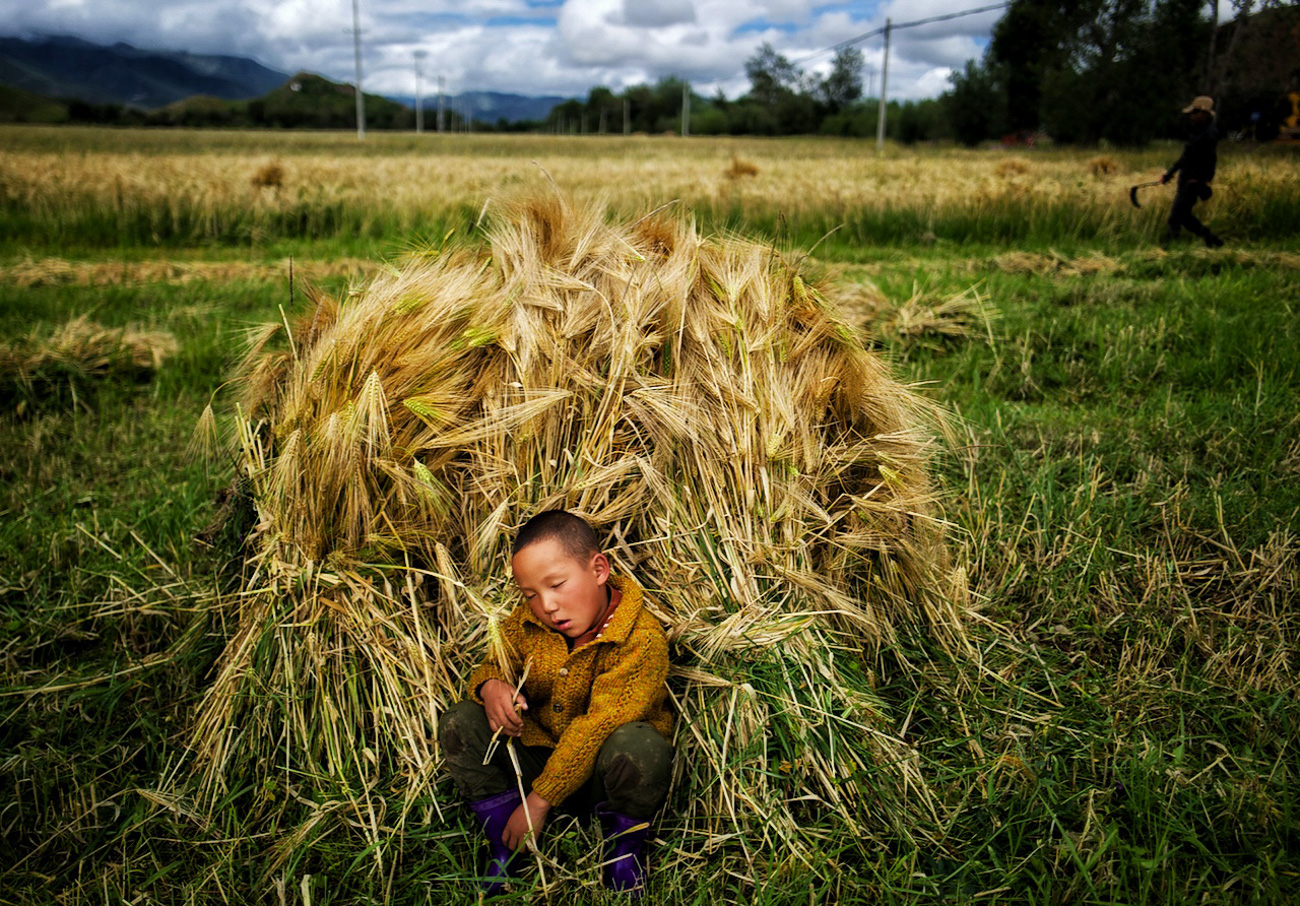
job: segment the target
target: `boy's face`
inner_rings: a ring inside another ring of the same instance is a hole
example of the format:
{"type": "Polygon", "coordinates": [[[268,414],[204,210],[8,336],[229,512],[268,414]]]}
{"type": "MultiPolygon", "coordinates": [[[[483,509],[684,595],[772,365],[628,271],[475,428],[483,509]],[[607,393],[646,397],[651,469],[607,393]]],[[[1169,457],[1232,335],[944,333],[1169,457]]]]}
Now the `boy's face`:
{"type": "Polygon", "coordinates": [[[603,553],[594,553],[586,558],[573,557],[557,538],[545,538],[523,548],[513,557],[512,566],[515,580],[535,616],[547,627],[572,639],[577,639],[589,630],[606,611],[608,602],[606,584],[609,574],[609,563],[603,553]]]}

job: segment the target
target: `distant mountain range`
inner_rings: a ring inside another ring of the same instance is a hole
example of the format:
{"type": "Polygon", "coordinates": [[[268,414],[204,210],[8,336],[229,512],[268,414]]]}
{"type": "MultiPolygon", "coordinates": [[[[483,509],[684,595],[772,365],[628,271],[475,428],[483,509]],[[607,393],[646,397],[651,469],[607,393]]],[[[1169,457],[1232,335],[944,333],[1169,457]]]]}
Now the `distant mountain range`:
{"type": "Polygon", "coordinates": [[[92,103],[120,103],[152,110],[197,94],[229,100],[246,99],[263,95],[289,80],[289,74],[275,71],[251,60],[239,57],[142,50],[121,43],[110,46],[98,45],[72,37],[56,36],[28,40],[14,37],[0,38],[0,82],[31,93],[51,97],[76,99],[92,103]]]}
{"type": "MultiPolygon", "coordinates": [[[[285,85],[294,76],[267,67],[251,59],[228,55],[206,55],[177,51],[142,50],[120,42],[109,47],[69,36],[43,36],[34,38],[0,37],[0,84],[30,95],[98,104],[120,104],[144,110],[155,110],[198,96],[233,101],[260,98],[285,85]]],[[[446,110],[471,111],[474,118],[488,123],[544,119],[554,105],[566,99],[559,97],[533,97],[493,92],[468,92],[444,98],[446,110]]],[[[426,119],[437,111],[437,96],[424,97],[426,119]]],[[[393,97],[394,101],[413,108],[414,97],[393,97]]]]}
{"type": "MultiPolygon", "coordinates": [[[[546,119],[552,108],[569,99],[561,96],[531,96],[485,91],[470,91],[457,95],[446,95],[443,100],[445,110],[455,109],[463,114],[467,112],[475,119],[487,123],[496,123],[500,118],[508,122],[539,121],[546,119]]],[[[436,92],[422,97],[426,123],[432,124],[438,108],[438,98],[436,92]]],[[[391,95],[391,99],[414,109],[416,103],[414,96],[391,95]]]]}

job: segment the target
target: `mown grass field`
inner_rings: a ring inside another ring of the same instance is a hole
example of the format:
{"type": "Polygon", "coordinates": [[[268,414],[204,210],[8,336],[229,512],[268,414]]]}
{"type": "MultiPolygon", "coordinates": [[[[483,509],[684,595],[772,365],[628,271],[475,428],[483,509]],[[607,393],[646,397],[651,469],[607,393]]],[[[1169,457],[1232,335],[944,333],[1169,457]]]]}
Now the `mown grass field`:
{"type": "MultiPolygon", "coordinates": [[[[955,664],[923,646],[879,658],[878,690],[940,799],[944,846],[919,850],[898,839],[866,854],[850,840],[828,843],[823,864],[767,864],[721,876],[699,855],[680,851],[671,816],[658,829],[654,902],[1292,903],[1300,892],[1300,703],[1300,162],[1294,149],[1221,147],[1221,173],[1205,216],[1230,242],[1223,251],[1156,244],[1170,194],[1148,189],[1142,211],[1128,206],[1127,185],[1154,178],[1178,153],[1172,146],[1139,152],[891,150],[882,158],[853,142],[371,135],[211,133],[5,128],[0,138],[0,442],[0,894],[2,902],[471,902],[474,847],[448,781],[428,793],[427,818],[376,856],[346,815],[317,825],[249,826],[236,804],[200,816],[161,790],[183,761],[185,731],[229,631],[206,602],[230,591],[227,542],[198,543],[234,467],[186,455],[197,420],[239,352],[245,328],[301,310],[306,281],[340,295],[411,251],[471,241],[496,200],[520,188],[557,189],[629,213],[674,203],[708,231],[733,231],[769,242],[822,280],[875,347],[953,416],[939,466],[955,553],[968,572],[979,615],[970,630],[979,658],[955,664]],[[51,360],[17,380],[19,357],[80,315],[106,327],[171,332],[179,348],[155,370],[123,366],[104,379],[71,359],[51,360]]],[[[591,833],[557,825],[550,858],[591,865],[591,833]]],[[[606,902],[600,892],[568,880],[553,901],[606,902]]]]}

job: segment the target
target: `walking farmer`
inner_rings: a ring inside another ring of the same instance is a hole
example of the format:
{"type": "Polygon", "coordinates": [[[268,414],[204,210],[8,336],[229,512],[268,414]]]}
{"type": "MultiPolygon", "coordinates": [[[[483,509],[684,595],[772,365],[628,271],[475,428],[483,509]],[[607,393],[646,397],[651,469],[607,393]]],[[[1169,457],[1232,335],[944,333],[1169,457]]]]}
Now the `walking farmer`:
{"type": "Polygon", "coordinates": [[[1189,136],[1181,155],[1161,178],[1163,185],[1178,175],[1177,190],[1168,222],[1168,240],[1179,240],[1183,228],[1200,237],[1209,249],[1224,245],[1223,240],[1202,223],[1192,212],[1195,204],[1212,196],[1211,182],[1215,174],[1217,159],[1217,133],[1214,120],[1213,99],[1206,96],[1198,96],[1183,111],[1189,121],[1189,136]]]}

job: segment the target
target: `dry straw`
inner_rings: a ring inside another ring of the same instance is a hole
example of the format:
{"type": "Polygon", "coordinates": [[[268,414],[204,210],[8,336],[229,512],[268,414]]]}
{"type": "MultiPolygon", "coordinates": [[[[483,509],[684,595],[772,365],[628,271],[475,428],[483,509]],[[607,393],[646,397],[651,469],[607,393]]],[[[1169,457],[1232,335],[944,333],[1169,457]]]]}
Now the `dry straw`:
{"type": "Polygon", "coordinates": [[[74,406],[79,404],[82,394],[95,382],[111,378],[137,380],[150,375],[178,350],[178,343],[172,333],[132,326],[114,328],[101,325],[83,315],[63,324],[46,335],[36,332],[14,342],[0,344],[0,401],[13,403],[20,415],[32,407],[65,399],[74,406]]]}
{"type": "Polygon", "coordinates": [[[995,166],[995,172],[998,177],[1005,178],[1010,178],[1027,174],[1031,169],[1031,165],[1026,159],[1015,157],[1003,159],[995,166]]]}
{"type": "Polygon", "coordinates": [[[285,167],[279,160],[269,162],[258,168],[250,180],[250,185],[255,189],[262,189],[269,188],[277,191],[283,188],[285,180],[285,167]]]}
{"type": "Polygon", "coordinates": [[[734,180],[746,177],[756,177],[759,172],[758,166],[751,161],[743,159],[736,155],[733,155],[728,166],[724,171],[724,176],[728,179],[734,180]]]}
{"type": "Polygon", "coordinates": [[[170,261],[163,259],[112,262],[96,261],[71,261],[60,258],[27,258],[0,270],[0,282],[28,288],[41,286],[64,285],[93,286],[167,283],[265,281],[281,279],[290,267],[315,279],[334,277],[361,278],[378,269],[376,261],[355,258],[336,258],[328,260],[282,262],[274,264],[244,261],[170,261]]]}
{"type": "Polygon", "coordinates": [[[937,298],[915,283],[911,295],[901,302],[890,299],[867,279],[844,282],[835,289],[833,297],[843,312],[852,322],[863,326],[869,336],[877,340],[895,339],[902,342],[930,342],[990,335],[996,313],[976,286],[943,298],[937,298]]]}
{"type": "Polygon", "coordinates": [[[439,712],[464,694],[464,679],[488,647],[490,626],[518,602],[508,583],[508,549],[516,528],[541,508],[567,507],[587,516],[605,540],[617,570],[633,573],[648,589],[673,643],[678,758],[674,792],[661,832],[684,857],[713,851],[712,867],[746,875],[795,859],[826,871],[825,850],[880,835],[938,835],[933,803],[912,750],[893,734],[896,722],[873,691],[873,677],[901,667],[888,653],[891,641],[930,639],[931,650],[965,651],[965,582],[948,564],[926,472],[935,412],[891,376],[818,290],[774,250],[740,240],[703,238],[688,223],[658,215],[611,225],[599,209],[548,197],[521,201],[488,226],[489,246],[416,258],[338,303],[325,298],[295,326],[279,320],[257,333],[242,367],[239,442],[258,517],[242,593],[232,599],[234,629],[193,731],[198,775],[209,802],[250,783],[267,810],[288,799],[336,813],[378,843],[412,820],[432,820],[439,806],[429,792],[441,773],[434,732],[439,712]]]}
{"type": "Polygon", "coordinates": [[[1012,274],[1029,273],[1041,275],[1058,274],[1073,276],[1097,274],[1112,274],[1122,271],[1123,265],[1115,259],[1099,254],[1069,258],[1051,249],[1048,254],[1018,251],[1005,253],[993,259],[993,264],[1000,270],[1012,274]]]}
{"type": "Polygon", "coordinates": [[[1097,178],[1102,178],[1119,173],[1120,166],[1117,160],[1109,155],[1098,155],[1089,159],[1086,163],[1086,168],[1091,175],[1097,178]]]}

